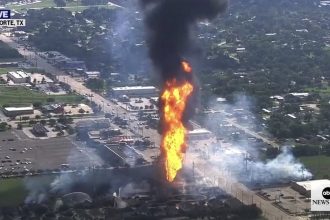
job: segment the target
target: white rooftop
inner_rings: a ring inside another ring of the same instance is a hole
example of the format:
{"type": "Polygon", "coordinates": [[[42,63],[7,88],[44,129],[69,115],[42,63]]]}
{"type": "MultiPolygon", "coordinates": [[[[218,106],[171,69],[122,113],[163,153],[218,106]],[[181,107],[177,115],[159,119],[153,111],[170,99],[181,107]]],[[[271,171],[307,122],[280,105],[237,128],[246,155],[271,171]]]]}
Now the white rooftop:
{"type": "Polygon", "coordinates": [[[272,96],[269,98],[273,99],[284,100],[284,97],[283,96],[275,95],[276,96],[272,96]]]}
{"type": "Polygon", "coordinates": [[[86,71],[86,74],[89,75],[100,74],[100,72],[98,71],[86,71]]]}
{"type": "Polygon", "coordinates": [[[294,96],[298,96],[299,97],[300,96],[304,96],[305,97],[309,96],[309,93],[289,93],[294,96]]]}
{"type": "Polygon", "coordinates": [[[203,128],[198,128],[200,129],[195,129],[191,131],[187,131],[189,132],[187,133],[191,135],[192,134],[210,134],[212,133],[208,130],[203,128]]]}
{"type": "Polygon", "coordinates": [[[16,78],[26,78],[30,76],[26,73],[22,71],[18,71],[16,72],[9,72],[9,74],[16,78]]]}
{"type": "Polygon", "coordinates": [[[153,86],[132,86],[130,87],[127,86],[123,87],[115,87],[112,89],[116,91],[125,90],[141,90],[148,89],[152,90],[157,89],[153,86]]]}
{"type": "Polygon", "coordinates": [[[328,179],[322,179],[320,180],[313,180],[300,182],[296,182],[296,184],[303,187],[306,191],[310,191],[311,190],[311,186],[312,182],[314,184],[320,184],[322,187],[325,183],[325,185],[330,185],[330,180],[328,179]]]}
{"type": "Polygon", "coordinates": [[[33,110],[33,107],[31,106],[27,107],[5,107],[4,109],[7,111],[22,111],[29,110],[33,110]]]}
{"type": "Polygon", "coordinates": [[[227,98],[219,97],[215,100],[218,102],[226,102],[227,100],[225,99],[227,98]]]}

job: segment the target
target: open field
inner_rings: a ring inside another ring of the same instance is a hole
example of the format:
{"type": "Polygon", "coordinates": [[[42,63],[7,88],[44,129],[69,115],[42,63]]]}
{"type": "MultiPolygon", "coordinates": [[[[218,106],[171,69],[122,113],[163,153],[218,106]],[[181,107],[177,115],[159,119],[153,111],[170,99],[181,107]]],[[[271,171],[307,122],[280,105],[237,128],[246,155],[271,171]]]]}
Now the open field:
{"type": "Polygon", "coordinates": [[[40,189],[47,189],[51,183],[55,179],[56,175],[55,175],[49,174],[51,175],[37,176],[32,176],[21,178],[16,178],[4,179],[0,180],[0,207],[15,207],[24,202],[27,197],[29,196],[28,187],[32,185],[36,187],[40,187],[40,189]]]}
{"type": "Polygon", "coordinates": [[[26,11],[30,9],[34,9],[51,8],[62,8],[66,10],[74,12],[78,12],[82,11],[91,7],[102,7],[111,9],[115,7],[111,5],[94,5],[88,6],[82,5],[80,0],[69,2],[68,1],[65,7],[57,7],[53,0],[43,0],[40,2],[24,5],[7,5],[8,8],[13,10],[20,11],[18,12],[26,11]]]}
{"type": "Polygon", "coordinates": [[[318,93],[322,95],[330,95],[330,86],[323,88],[310,88],[306,89],[306,92],[309,92],[318,93]]]}
{"type": "Polygon", "coordinates": [[[19,11],[22,11],[27,10],[31,8],[41,8],[54,7],[56,6],[53,0],[43,0],[43,1],[30,4],[22,5],[7,5],[8,8],[11,9],[19,11]]]}
{"type": "Polygon", "coordinates": [[[310,170],[316,179],[323,178],[329,178],[330,176],[330,157],[324,156],[312,156],[308,157],[300,157],[299,160],[305,165],[308,170],[310,170]]]}
{"type": "Polygon", "coordinates": [[[14,106],[18,105],[20,106],[25,104],[29,104],[29,105],[34,102],[39,102],[46,103],[48,98],[54,98],[56,102],[72,103],[76,103],[80,102],[83,98],[80,96],[72,94],[66,95],[48,95],[40,93],[36,91],[31,90],[24,87],[9,87],[1,86],[0,89],[0,105],[10,105],[14,106]]]}
{"type": "Polygon", "coordinates": [[[27,194],[27,192],[24,186],[24,183],[22,178],[15,178],[11,179],[6,179],[0,180],[0,207],[7,206],[16,206],[23,201],[27,194]]]}
{"type": "Polygon", "coordinates": [[[5,74],[10,71],[15,71],[19,68],[12,67],[14,68],[0,68],[0,75],[3,74],[5,74]]]}

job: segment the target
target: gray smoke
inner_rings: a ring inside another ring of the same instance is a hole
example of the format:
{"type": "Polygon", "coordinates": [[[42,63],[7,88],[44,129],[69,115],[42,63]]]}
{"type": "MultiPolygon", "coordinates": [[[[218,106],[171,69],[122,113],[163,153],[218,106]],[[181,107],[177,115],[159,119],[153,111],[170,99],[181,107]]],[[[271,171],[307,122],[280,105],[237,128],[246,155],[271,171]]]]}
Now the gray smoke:
{"type": "Polygon", "coordinates": [[[251,131],[264,129],[261,122],[251,113],[250,108],[253,107],[253,99],[238,93],[235,104],[229,104],[217,103],[215,99],[212,99],[209,109],[210,113],[205,118],[205,126],[212,128],[212,130],[217,132],[218,137],[223,137],[227,140],[222,140],[218,143],[211,146],[211,150],[206,155],[207,159],[212,162],[214,166],[218,167],[224,175],[230,175],[234,177],[239,181],[246,182],[253,184],[263,184],[285,182],[292,180],[300,180],[312,178],[312,174],[293,156],[290,146],[280,146],[281,152],[276,158],[264,161],[260,159],[260,150],[264,150],[257,140],[253,139],[243,131],[236,128],[233,124],[243,125],[251,131]],[[221,112],[220,114],[215,112],[221,112]]]}
{"type": "Polygon", "coordinates": [[[48,187],[46,183],[45,185],[45,182],[48,181],[48,177],[44,177],[42,176],[40,177],[32,177],[34,178],[27,177],[24,179],[24,183],[25,187],[28,192],[28,194],[24,202],[27,204],[39,204],[46,200],[47,198],[48,187]]]}
{"type": "Polygon", "coordinates": [[[120,71],[124,74],[135,74],[148,72],[146,67],[150,66],[147,58],[148,57],[147,52],[145,45],[142,16],[140,12],[140,8],[137,1],[130,1],[123,5],[123,8],[117,9],[116,15],[114,21],[112,21],[111,32],[109,32],[109,47],[113,57],[116,62],[116,70],[120,71]]]}
{"type": "Polygon", "coordinates": [[[300,162],[296,160],[288,148],[284,147],[282,151],[275,159],[269,160],[264,162],[257,158],[257,159],[251,161],[247,160],[246,153],[242,152],[241,153],[237,152],[234,155],[224,151],[220,151],[210,157],[210,161],[216,166],[223,170],[225,173],[234,177],[238,180],[243,182],[260,184],[264,184],[286,182],[289,180],[297,180],[310,179],[312,175],[300,162]]]}
{"type": "Polygon", "coordinates": [[[139,183],[133,183],[135,182],[129,183],[120,189],[120,196],[123,197],[129,197],[136,194],[150,192],[150,190],[151,188],[149,183],[145,181],[143,181],[139,183]]]}

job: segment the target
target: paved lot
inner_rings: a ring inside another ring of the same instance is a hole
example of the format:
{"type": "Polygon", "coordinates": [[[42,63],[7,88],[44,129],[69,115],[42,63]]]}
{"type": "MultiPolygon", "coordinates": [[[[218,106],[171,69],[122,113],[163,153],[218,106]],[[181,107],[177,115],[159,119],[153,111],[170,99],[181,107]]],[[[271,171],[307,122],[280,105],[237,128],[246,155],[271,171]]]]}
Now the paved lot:
{"type": "Polygon", "coordinates": [[[88,149],[82,145],[73,144],[70,139],[62,137],[45,140],[33,140],[26,137],[22,131],[12,131],[8,132],[0,132],[0,174],[10,171],[21,172],[27,169],[26,171],[36,170],[40,169],[44,170],[49,169],[60,169],[62,164],[69,164],[71,168],[81,168],[91,166],[99,166],[103,164],[101,160],[92,149],[88,149]]]}
{"type": "Polygon", "coordinates": [[[265,198],[267,200],[273,201],[274,204],[279,207],[287,211],[288,213],[301,215],[302,214],[306,214],[306,210],[310,210],[310,199],[309,199],[304,196],[303,196],[294,190],[290,187],[280,187],[276,188],[269,188],[261,190],[258,194],[265,198]]]}

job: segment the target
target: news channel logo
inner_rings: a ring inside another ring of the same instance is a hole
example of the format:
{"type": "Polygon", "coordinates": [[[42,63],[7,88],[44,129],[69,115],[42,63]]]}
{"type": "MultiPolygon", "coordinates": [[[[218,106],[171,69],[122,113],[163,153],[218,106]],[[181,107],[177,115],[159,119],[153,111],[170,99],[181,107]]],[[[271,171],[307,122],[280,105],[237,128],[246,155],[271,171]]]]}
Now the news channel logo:
{"type": "Polygon", "coordinates": [[[21,27],[26,25],[26,23],[25,19],[12,19],[11,16],[12,18],[11,10],[5,9],[0,9],[0,27],[21,27]]]}
{"type": "Polygon", "coordinates": [[[312,183],[311,186],[311,211],[330,211],[330,186],[329,182],[325,182],[323,183],[312,183]]]}

